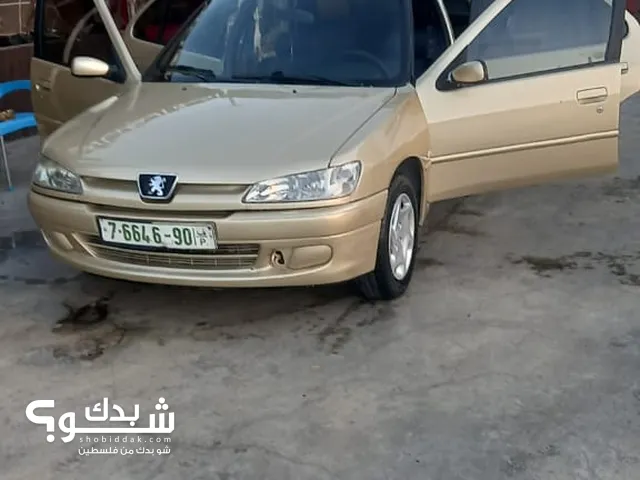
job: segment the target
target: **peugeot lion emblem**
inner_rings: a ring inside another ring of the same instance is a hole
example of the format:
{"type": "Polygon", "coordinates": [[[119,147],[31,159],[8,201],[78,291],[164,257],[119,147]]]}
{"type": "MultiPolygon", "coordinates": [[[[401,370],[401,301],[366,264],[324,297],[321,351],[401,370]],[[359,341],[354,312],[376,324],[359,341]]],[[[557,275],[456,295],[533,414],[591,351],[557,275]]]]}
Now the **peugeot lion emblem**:
{"type": "Polygon", "coordinates": [[[146,201],[167,202],[171,200],[177,185],[177,175],[173,174],[146,173],[138,175],[138,188],[139,194],[142,200],[146,201]]]}

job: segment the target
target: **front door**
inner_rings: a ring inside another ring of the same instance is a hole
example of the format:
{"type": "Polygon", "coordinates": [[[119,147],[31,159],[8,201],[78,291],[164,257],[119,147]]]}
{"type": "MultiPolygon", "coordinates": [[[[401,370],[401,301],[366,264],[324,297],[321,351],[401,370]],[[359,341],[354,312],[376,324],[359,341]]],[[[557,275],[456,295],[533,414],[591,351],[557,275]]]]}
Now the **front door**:
{"type": "Polygon", "coordinates": [[[38,0],[36,4],[36,20],[34,44],[34,55],[31,62],[32,102],[40,133],[44,138],[56,130],[59,126],[87,108],[111,96],[119,93],[136,79],[122,62],[110,37],[106,25],[93,2],[80,0],[38,0]],[[91,56],[102,60],[113,66],[116,73],[110,78],[91,79],[74,77],[71,73],[70,66],[71,60],[78,55],[91,56]]]}
{"type": "Polygon", "coordinates": [[[621,57],[622,67],[622,96],[623,100],[636,93],[640,88],[640,25],[638,19],[640,16],[635,16],[627,12],[625,18],[626,33],[623,42],[621,57]]]}
{"type": "Polygon", "coordinates": [[[429,200],[433,201],[504,188],[537,184],[547,180],[613,171],[618,165],[619,104],[623,98],[621,83],[623,67],[619,59],[624,30],[624,0],[579,0],[495,0],[476,19],[447,52],[418,80],[416,88],[429,125],[430,145],[427,154],[430,160],[429,200]],[[486,78],[473,84],[451,81],[450,73],[458,65],[475,60],[483,61],[487,72],[486,78]]]}
{"type": "Polygon", "coordinates": [[[129,19],[126,7],[121,0],[104,1],[78,0],[37,0],[34,56],[31,65],[31,77],[33,85],[32,102],[41,135],[47,136],[64,123],[91,106],[113,95],[117,95],[136,82],[140,75],[196,9],[203,4],[205,0],[150,0],[134,19],[129,19]],[[98,58],[112,65],[115,73],[108,78],[91,79],[74,77],[71,73],[70,65],[73,58],[80,55],[98,58]],[[124,36],[114,28],[107,28],[107,23],[124,29],[124,36]],[[107,19],[106,8],[112,13],[107,19]]]}

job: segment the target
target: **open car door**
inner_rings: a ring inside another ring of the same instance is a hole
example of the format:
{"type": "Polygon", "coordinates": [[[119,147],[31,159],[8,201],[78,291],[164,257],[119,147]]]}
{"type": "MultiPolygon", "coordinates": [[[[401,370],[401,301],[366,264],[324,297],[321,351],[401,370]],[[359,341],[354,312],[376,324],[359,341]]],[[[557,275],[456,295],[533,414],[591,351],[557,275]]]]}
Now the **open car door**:
{"type": "Polygon", "coordinates": [[[103,0],[87,1],[77,0],[37,0],[34,46],[34,55],[31,62],[32,102],[40,133],[45,138],[62,124],[86,109],[111,96],[116,95],[140,82],[140,74],[122,38],[112,15],[113,9],[103,0]],[[110,65],[110,73],[103,78],[82,78],[74,76],[71,70],[71,61],[78,56],[90,56],[110,65]]]}
{"type": "MultiPolygon", "coordinates": [[[[494,0],[456,41],[417,81],[416,89],[424,110],[430,132],[430,167],[428,197],[433,201],[505,188],[538,184],[544,181],[614,171],[618,164],[619,107],[622,100],[639,89],[637,69],[621,61],[622,42],[625,35],[625,0],[494,0]]],[[[625,41],[625,55],[638,57],[640,46],[637,24],[633,24],[625,41]]]]}
{"type": "Polygon", "coordinates": [[[623,41],[621,57],[622,71],[622,88],[621,95],[623,100],[636,93],[640,88],[640,24],[638,20],[640,17],[627,12],[625,17],[626,31],[623,41]]]}

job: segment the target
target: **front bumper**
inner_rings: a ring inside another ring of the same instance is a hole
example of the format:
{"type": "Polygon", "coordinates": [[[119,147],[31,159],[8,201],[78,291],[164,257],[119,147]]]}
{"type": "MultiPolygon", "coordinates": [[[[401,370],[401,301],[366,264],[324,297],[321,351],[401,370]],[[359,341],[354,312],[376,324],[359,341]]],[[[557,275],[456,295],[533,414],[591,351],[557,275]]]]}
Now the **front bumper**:
{"type": "Polygon", "coordinates": [[[352,279],[374,270],[381,221],[386,204],[387,192],[383,192],[359,201],[336,207],[276,211],[239,211],[217,215],[213,212],[169,212],[113,208],[52,198],[32,191],[29,195],[29,208],[52,253],[65,262],[81,270],[103,276],[139,282],[204,287],[273,287],[330,284],[352,279]],[[109,216],[128,219],[180,223],[207,222],[216,224],[219,249],[210,254],[150,251],[104,244],[99,238],[97,216],[109,216]],[[283,265],[274,261],[276,251],[280,253],[283,265]]]}

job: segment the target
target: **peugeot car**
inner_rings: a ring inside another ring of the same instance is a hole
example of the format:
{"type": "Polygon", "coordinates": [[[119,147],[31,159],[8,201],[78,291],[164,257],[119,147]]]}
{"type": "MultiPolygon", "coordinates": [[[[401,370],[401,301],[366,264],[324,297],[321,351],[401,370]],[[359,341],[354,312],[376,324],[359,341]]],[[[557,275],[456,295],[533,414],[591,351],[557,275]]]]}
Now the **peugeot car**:
{"type": "Polygon", "coordinates": [[[433,202],[474,194],[610,172],[617,169],[620,103],[640,89],[640,27],[621,0],[153,0],[135,12],[119,2],[69,2],[64,12],[50,0],[37,0],[35,53],[32,65],[33,103],[43,143],[29,198],[30,209],[53,255],[81,270],[103,276],[142,282],[207,287],[280,287],[352,282],[368,300],[391,300],[404,294],[412,278],[421,229],[433,202]]]}

